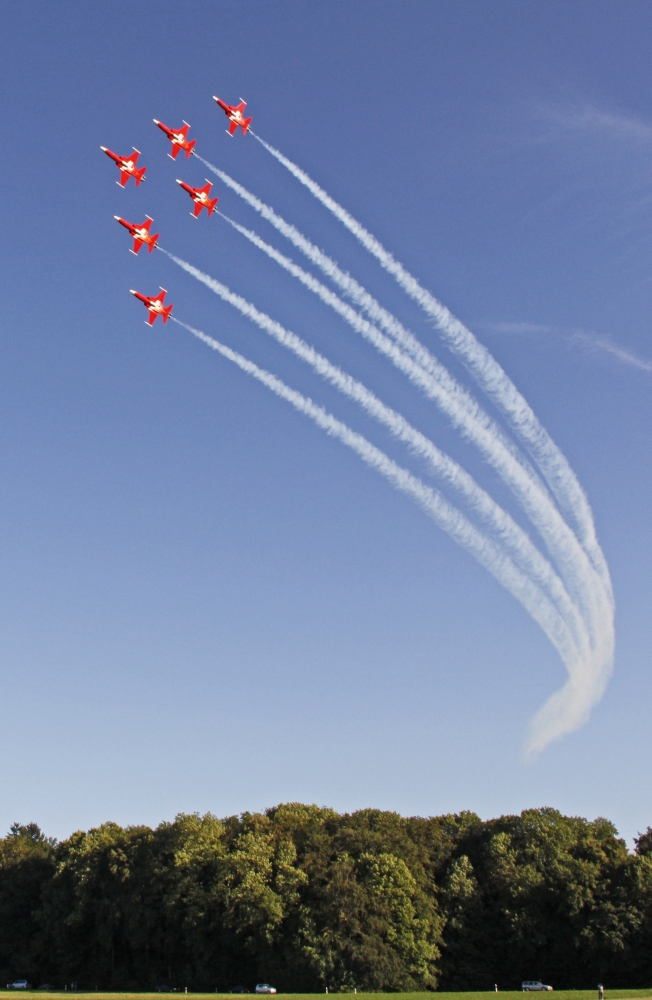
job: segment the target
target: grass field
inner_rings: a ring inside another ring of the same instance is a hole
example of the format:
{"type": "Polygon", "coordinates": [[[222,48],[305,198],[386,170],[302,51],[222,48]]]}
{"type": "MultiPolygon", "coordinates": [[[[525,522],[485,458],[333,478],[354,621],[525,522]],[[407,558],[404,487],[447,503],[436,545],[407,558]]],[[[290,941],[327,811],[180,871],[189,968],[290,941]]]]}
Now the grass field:
{"type": "MultiPolygon", "coordinates": [[[[23,1000],[44,1000],[44,996],[53,995],[74,996],[76,1000],[95,1000],[100,994],[104,1000],[160,1000],[168,994],[141,992],[136,993],[124,992],[92,992],[50,991],[46,993],[37,991],[16,991],[0,990],[0,993],[11,993],[19,996],[23,1000]]],[[[374,1000],[409,998],[413,1000],[440,1000],[488,1000],[496,995],[494,991],[460,992],[382,993],[373,993],[374,1000]]],[[[647,997],[652,997],[652,986],[648,989],[605,989],[605,1000],[640,1000],[647,997]]],[[[555,1000],[597,1000],[597,988],[592,990],[564,990],[554,991],[555,1000]]],[[[287,998],[294,1000],[313,1000],[317,997],[324,997],[324,993],[314,994],[285,994],[279,993],[275,996],[280,1000],[287,998]]],[[[524,1000],[522,991],[500,991],[500,1000],[524,1000]]],[[[214,993],[192,993],[194,997],[232,998],[231,994],[222,994],[214,993]]],[[[186,995],[182,991],[180,996],[186,995]]]]}

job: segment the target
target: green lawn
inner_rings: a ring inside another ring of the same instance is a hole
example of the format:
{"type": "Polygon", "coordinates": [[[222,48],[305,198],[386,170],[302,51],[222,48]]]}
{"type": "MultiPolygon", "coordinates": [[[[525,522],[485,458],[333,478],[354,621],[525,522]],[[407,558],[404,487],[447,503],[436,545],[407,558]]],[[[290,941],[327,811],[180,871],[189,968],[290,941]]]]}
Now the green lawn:
{"type": "MultiPolygon", "coordinates": [[[[77,1000],[95,1000],[101,994],[103,1000],[159,1000],[170,994],[149,993],[145,992],[135,993],[114,993],[101,991],[92,993],[77,992],[69,994],[77,1000]]],[[[648,989],[605,989],[605,1000],[637,1000],[641,998],[652,997],[652,986],[648,989]]],[[[495,995],[494,991],[455,993],[440,992],[436,993],[437,1000],[488,1000],[495,995]]],[[[555,991],[555,1000],[597,1000],[597,988],[592,990],[565,990],[555,991]]],[[[413,1000],[434,1000],[433,993],[424,992],[420,993],[373,993],[374,1000],[399,1000],[404,997],[413,1000]]],[[[23,1000],[42,1000],[50,994],[36,991],[24,992],[2,990],[0,992],[17,994],[23,1000]]],[[[292,1000],[312,1000],[325,994],[279,994],[275,995],[281,1000],[288,997],[292,1000]]],[[[500,1000],[524,1000],[522,991],[505,991],[500,993],[500,1000]]],[[[210,993],[206,994],[194,993],[193,996],[197,996],[231,998],[232,994],[220,994],[210,993]]],[[[70,991],[50,991],[57,995],[68,996],[70,991]]]]}

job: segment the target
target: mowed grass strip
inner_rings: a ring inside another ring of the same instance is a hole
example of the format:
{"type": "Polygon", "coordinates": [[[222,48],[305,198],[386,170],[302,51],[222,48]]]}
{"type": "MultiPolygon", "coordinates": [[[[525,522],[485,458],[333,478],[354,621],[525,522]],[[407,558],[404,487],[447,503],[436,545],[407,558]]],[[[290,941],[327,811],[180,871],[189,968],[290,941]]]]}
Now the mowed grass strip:
{"type": "MultiPolygon", "coordinates": [[[[152,992],[109,992],[99,991],[89,992],[56,990],[50,991],[22,991],[0,990],[1,993],[11,993],[25,1000],[42,1000],[46,996],[54,994],[82,1000],[91,1000],[101,995],[104,1000],[158,1000],[171,994],[152,992]]],[[[488,1000],[496,995],[494,990],[473,992],[438,992],[388,993],[374,992],[370,994],[376,1000],[399,1000],[404,997],[413,1000],[433,1000],[434,995],[440,1000],[488,1000]]],[[[645,989],[605,989],[605,1000],[639,1000],[652,996],[652,987],[645,989]]],[[[554,1000],[597,1000],[597,988],[590,990],[564,990],[554,991],[554,1000]]],[[[324,993],[302,994],[284,994],[279,992],[275,995],[280,1000],[287,998],[294,1000],[313,1000],[317,997],[324,997],[324,993]]],[[[500,991],[500,1000],[524,1000],[522,990],[516,991],[500,991]]],[[[196,992],[189,989],[188,995],[218,998],[230,998],[235,995],[228,993],[206,993],[196,992]]],[[[174,992],[181,997],[185,995],[183,989],[174,992]]],[[[363,994],[363,990],[358,990],[358,995],[363,994]]]]}

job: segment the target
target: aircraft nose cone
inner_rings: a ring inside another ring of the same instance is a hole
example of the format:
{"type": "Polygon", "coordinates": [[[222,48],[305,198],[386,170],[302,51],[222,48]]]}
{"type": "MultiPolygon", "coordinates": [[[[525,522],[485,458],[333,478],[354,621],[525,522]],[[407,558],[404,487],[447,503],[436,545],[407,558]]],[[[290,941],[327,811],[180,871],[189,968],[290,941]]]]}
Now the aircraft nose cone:
{"type": "Polygon", "coordinates": [[[176,184],[177,182],[180,186],[183,182],[179,179],[176,179],[176,184]]]}
{"type": "Polygon", "coordinates": [[[159,120],[155,119],[153,119],[153,122],[158,125],[160,124],[159,120]]]}
{"type": "Polygon", "coordinates": [[[104,147],[102,146],[100,147],[102,151],[106,152],[107,151],[107,147],[104,147]]]}
{"type": "Polygon", "coordinates": [[[130,290],[130,293],[134,295],[136,295],[137,294],[135,290],[130,290]]]}
{"type": "Polygon", "coordinates": [[[119,216],[115,215],[114,218],[115,219],[119,221],[121,221],[121,218],[119,216]]]}

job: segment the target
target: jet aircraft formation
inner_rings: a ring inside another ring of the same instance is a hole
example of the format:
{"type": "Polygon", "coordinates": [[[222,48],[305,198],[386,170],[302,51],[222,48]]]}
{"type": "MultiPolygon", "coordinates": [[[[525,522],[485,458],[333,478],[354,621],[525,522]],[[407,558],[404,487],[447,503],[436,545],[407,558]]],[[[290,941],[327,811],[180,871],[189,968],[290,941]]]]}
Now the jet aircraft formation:
{"type": "MultiPolygon", "coordinates": [[[[592,513],[577,477],[504,370],[472,333],[438,300],[360,223],[303,170],[253,132],[244,101],[232,106],[213,98],[228,117],[228,135],[250,132],[362,245],[420,309],[493,404],[515,436],[509,440],[498,423],[421,341],[322,250],[245,188],[195,152],[195,140],[188,140],[189,123],[176,130],[153,119],[172,144],[171,158],[176,161],[180,150],[195,156],[296,246],[353,305],[256,235],[220,213],[223,218],[329,306],[429,398],[499,475],[543,542],[542,549],[496,500],[461,466],[363,384],[332,363],[301,338],[212,277],[160,247],[169,258],[280,343],[427,462],[433,474],[458,495],[459,506],[401,466],[370,441],[310,399],[235,350],[172,316],[164,288],[151,297],[130,289],[148,311],[147,325],[153,326],[157,316],[177,323],[338,439],[404,494],[411,497],[434,522],[472,555],[518,601],[542,629],[568,669],[569,682],[551,696],[532,721],[527,753],[537,753],[552,741],[582,726],[602,694],[613,667],[614,629],[613,592],[607,564],[596,538],[592,513]],[[528,450],[532,463],[519,451],[516,439],[528,450]]],[[[140,226],[115,215],[133,239],[133,254],[146,245],[150,254],[159,243],[149,215],[140,226]]],[[[218,198],[211,198],[211,182],[199,189],[176,179],[193,201],[192,215],[198,219],[204,206],[208,218],[215,212],[218,198]]],[[[102,146],[118,167],[123,190],[132,175],[138,188],[147,168],[137,166],[139,151],[122,158],[102,146]]]]}
{"type": "MultiPolygon", "coordinates": [[[[140,151],[133,147],[133,153],[123,157],[101,145],[101,150],[114,161],[120,172],[120,180],[115,182],[124,189],[130,177],[133,177],[137,188],[145,178],[147,166],[137,167],[140,151]]],[[[131,252],[137,255],[143,246],[147,246],[150,253],[157,247],[159,233],[152,234],[150,230],[153,219],[148,215],[142,224],[134,224],[115,214],[115,219],[127,229],[134,242],[131,252]]],[[[187,137],[190,126],[185,120],[181,129],[172,129],[157,119],[152,121],[160,128],[171,142],[171,151],[168,155],[175,161],[180,150],[184,150],[188,160],[194,153],[195,139],[189,141],[187,137]]],[[[212,185],[208,180],[203,188],[194,187],[177,178],[177,183],[189,194],[194,204],[191,214],[195,219],[200,216],[202,208],[206,208],[208,218],[212,215],[219,199],[210,197],[212,185]]],[[[216,96],[213,98],[229,119],[228,135],[233,136],[239,126],[245,136],[250,129],[252,117],[244,117],[246,102],[241,99],[238,105],[230,106],[216,96]]],[[[131,288],[131,293],[144,303],[149,313],[148,325],[152,326],[157,316],[161,316],[163,323],[169,318],[173,305],[163,306],[166,290],[162,288],[157,296],[147,296],[131,288]]]]}

